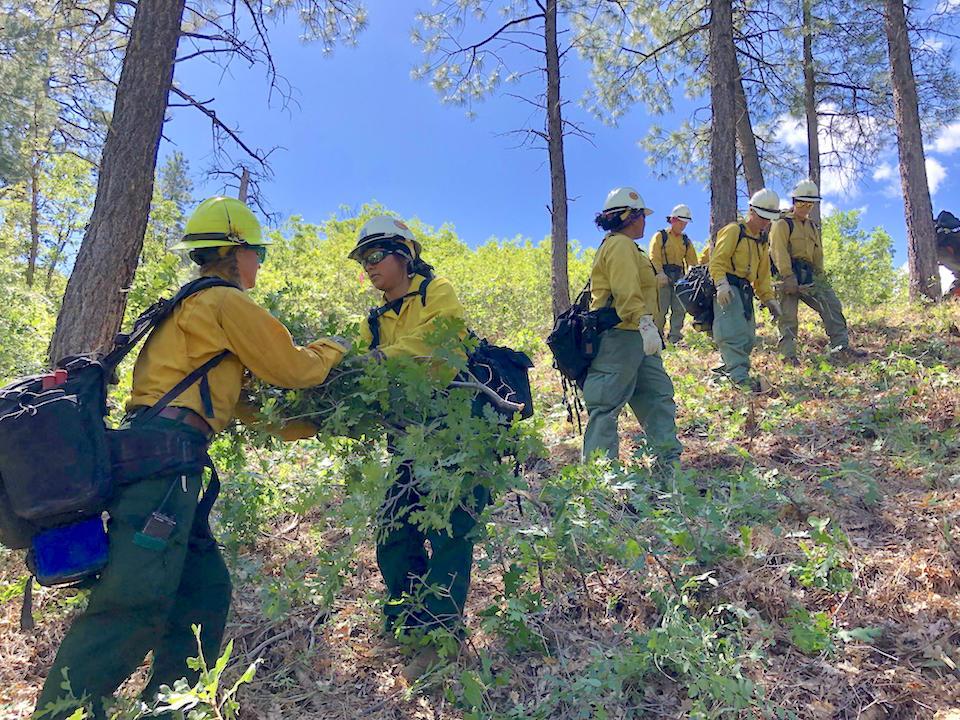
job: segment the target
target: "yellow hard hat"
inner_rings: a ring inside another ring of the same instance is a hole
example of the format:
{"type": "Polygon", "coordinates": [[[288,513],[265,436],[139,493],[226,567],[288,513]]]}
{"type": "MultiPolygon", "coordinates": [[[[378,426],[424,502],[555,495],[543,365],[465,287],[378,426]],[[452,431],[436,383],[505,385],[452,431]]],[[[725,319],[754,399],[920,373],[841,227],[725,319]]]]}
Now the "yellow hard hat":
{"type": "Polygon", "coordinates": [[[187,222],[182,240],[171,249],[178,250],[192,250],[206,248],[245,245],[270,245],[273,241],[262,233],[260,224],[253,212],[239,199],[221,196],[216,196],[204,200],[194,211],[187,222]]]}

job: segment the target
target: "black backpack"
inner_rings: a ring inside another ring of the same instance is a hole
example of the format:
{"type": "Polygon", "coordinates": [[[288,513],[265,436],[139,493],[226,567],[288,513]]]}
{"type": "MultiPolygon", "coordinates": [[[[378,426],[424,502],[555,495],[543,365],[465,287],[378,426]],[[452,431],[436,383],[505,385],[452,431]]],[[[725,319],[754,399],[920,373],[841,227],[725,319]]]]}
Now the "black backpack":
{"type": "MultiPolygon", "coordinates": [[[[122,359],[188,296],[215,286],[237,286],[220,278],[204,277],[185,284],[171,300],[161,299],[139,316],[130,332],[117,334],[112,349],[101,359],[90,355],[69,356],[58,362],[55,372],[22,378],[0,389],[0,543],[14,550],[30,547],[34,538],[50,531],[98,517],[107,505],[117,485],[114,469],[115,454],[116,440],[126,432],[107,428],[107,390],[122,359]]],[[[199,380],[208,416],[213,416],[206,374],[229,354],[225,350],[190,373],[138,419],[155,416],[163,407],[199,380]]]]}
{"type": "MultiPolygon", "coordinates": [[[[478,382],[500,399],[523,407],[518,410],[521,419],[529,419],[534,413],[533,399],[529,379],[529,371],[534,364],[526,354],[507,347],[495,345],[469,331],[470,336],[478,341],[475,347],[467,356],[467,374],[458,375],[457,382],[478,382]]],[[[379,318],[388,311],[399,312],[404,299],[419,295],[422,307],[426,305],[427,289],[433,277],[427,275],[418,289],[379,307],[370,310],[367,319],[372,338],[370,346],[371,350],[376,349],[380,343],[379,318]]],[[[491,406],[504,422],[509,423],[515,414],[511,407],[499,402],[488,393],[478,391],[471,408],[473,415],[482,416],[486,406],[491,406]]]]}
{"type": "Polygon", "coordinates": [[[709,271],[709,265],[699,265],[690,269],[688,273],[676,283],[675,288],[677,296],[688,314],[692,316],[695,322],[708,325],[712,325],[714,317],[713,300],[716,293],[715,285],[709,271]]]}
{"type": "Polygon", "coordinates": [[[547,344],[554,357],[554,366],[566,380],[570,380],[582,387],[591,363],[596,356],[599,348],[599,338],[602,333],[620,323],[620,318],[612,304],[613,300],[612,294],[608,300],[607,306],[594,311],[590,311],[591,285],[590,280],[571,306],[557,317],[553,329],[547,339],[547,344]]]}

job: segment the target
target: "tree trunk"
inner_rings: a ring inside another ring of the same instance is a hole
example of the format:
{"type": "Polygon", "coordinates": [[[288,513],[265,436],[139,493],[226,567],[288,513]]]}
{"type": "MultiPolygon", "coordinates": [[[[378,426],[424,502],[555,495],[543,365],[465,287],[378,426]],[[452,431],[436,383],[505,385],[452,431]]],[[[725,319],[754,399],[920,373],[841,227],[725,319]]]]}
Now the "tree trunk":
{"type": "MultiPolygon", "coordinates": [[[[821,183],[821,173],[819,143],[819,120],[817,110],[815,71],[813,52],[813,36],[812,5],[814,0],[803,0],[803,47],[804,99],[808,144],[808,176],[820,189],[821,183]]],[[[815,203],[810,216],[814,222],[819,224],[821,219],[820,204],[815,203]]]]}
{"type": "Polygon", "coordinates": [[[568,207],[563,144],[563,125],[561,111],[560,78],[560,66],[557,35],[557,0],[547,0],[545,14],[545,39],[547,86],[547,125],[548,147],[551,181],[551,291],[553,311],[555,318],[570,306],[568,267],[568,207]]]}
{"type": "Polygon", "coordinates": [[[39,204],[40,198],[39,181],[41,160],[39,151],[35,149],[30,171],[30,216],[29,220],[30,234],[30,247],[26,272],[26,286],[32,288],[34,283],[40,243],[39,226],[39,204]]]}
{"type": "Polygon", "coordinates": [[[749,113],[749,109],[738,64],[736,69],[738,76],[734,86],[736,106],[736,131],[737,143],[740,153],[748,190],[750,195],[764,188],[765,183],[756,142],[749,113]]]}
{"type": "Polygon", "coordinates": [[[171,83],[185,0],[139,0],[134,17],[115,99],[113,116],[104,146],[100,167],[95,205],[67,287],[49,351],[51,362],[78,352],[101,351],[109,347],[121,324],[126,300],[125,292],[132,282],[141,250],[150,207],[159,142],[171,83]]]}
{"type": "Polygon", "coordinates": [[[40,192],[39,188],[41,164],[41,156],[39,144],[39,99],[34,104],[33,123],[33,141],[31,151],[30,178],[30,216],[29,220],[30,234],[30,247],[25,278],[27,287],[32,288],[34,282],[39,252],[40,241],[39,230],[39,212],[40,192]]]}
{"type": "Polygon", "coordinates": [[[711,81],[711,110],[712,116],[710,158],[710,189],[711,193],[710,244],[714,245],[717,231],[725,225],[735,221],[737,212],[736,165],[736,134],[735,125],[736,111],[735,86],[739,77],[733,39],[732,0],[710,0],[711,18],[709,32],[709,69],[711,81]]]}
{"type": "Polygon", "coordinates": [[[888,42],[893,91],[894,111],[899,153],[899,163],[907,229],[907,248],[911,298],[923,296],[938,300],[941,296],[934,224],[922,140],[916,83],[913,68],[903,0],[884,0],[885,28],[888,42]]]}

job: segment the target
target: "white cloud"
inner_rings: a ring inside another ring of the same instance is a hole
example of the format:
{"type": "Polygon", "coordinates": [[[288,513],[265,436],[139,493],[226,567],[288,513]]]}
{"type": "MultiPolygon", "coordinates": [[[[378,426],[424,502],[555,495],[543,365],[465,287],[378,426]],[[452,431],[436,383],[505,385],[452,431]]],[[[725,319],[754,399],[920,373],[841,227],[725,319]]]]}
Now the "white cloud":
{"type": "Polygon", "coordinates": [[[942,184],[946,178],[947,174],[946,168],[935,158],[931,157],[927,157],[925,162],[929,188],[930,194],[934,195],[942,184]]]}
{"type": "Polygon", "coordinates": [[[940,153],[948,154],[960,149],[960,121],[945,125],[937,135],[930,146],[930,148],[940,153]]]}
{"type": "MultiPolygon", "coordinates": [[[[822,157],[848,157],[854,147],[861,143],[863,134],[877,130],[875,121],[869,118],[862,118],[858,121],[833,113],[829,119],[829,124],[821,124],[818,130],[820,150],[822,157]]],[[[859,192],[857,185],[858,175],[856,167],[849,165],[844,167],[828,166],[823,167],[821,173],[821,194],[850,198],[855,197],[859,192]]],[[[807,147],[806,118],[798,118],[787,115],[781,115],[773,129],[775,138],[793,150],[805,152],[807,147]]],[[[818,108],[819,112],[829,114],[837,109],[833,103],[823,103],[818,108]]]]}
{"type": "Polygon", "coordinates": [[[834,214],[838,211],[838,206],[833,203],[825,200],[821,202],[821,217],[827,217],[834,214]]]}
{"type": "Polygon", "coordinates": [[[891,180],[894,176],[894,169],[892,164],[885,162],[883,162],[875,168],[872,176],[875,181],[891,180]]]}
{"type": "MultiPolygon", "coordinates": [[[[884,161],[875,167],[871,177],[882,185],[882,191],[889,196],[898,196],[902,192],[899,182],[899,174],[896,166],[892,163],[884,161]]],[[[947,170],[941,162],[935,157],[926,157],[925,162],[929,191],[933,196],[942,185],[947,176],[947,170]]]]}

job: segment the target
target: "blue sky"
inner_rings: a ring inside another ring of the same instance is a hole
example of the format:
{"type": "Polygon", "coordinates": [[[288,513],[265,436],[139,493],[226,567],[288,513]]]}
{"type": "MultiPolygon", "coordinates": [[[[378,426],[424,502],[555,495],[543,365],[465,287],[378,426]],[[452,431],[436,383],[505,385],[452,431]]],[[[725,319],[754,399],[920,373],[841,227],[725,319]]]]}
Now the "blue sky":
{"type": "MultiPolygon", "coordinates": [[[[297,103],[288,110],[270,104],[264,70],[235,64],[228,73],[200,59],[177,67],[175,82],[196,97],[212,98],[222,119],[241,126],[245,142],[262,147],[283,146],[271,158],[275,178],[264,188],[271,207],[283,217],[298,213],[310,221],[321,221],[344,206],[355,208],[374,199],[404,217],[417,217],[430,224],[452,223],[463,240],[474,246],[492,237],[511,238],[519,235],[538,241],[549,234],[549,175],[546,151],[538,148],[515,149],[517,139],[503,134],[529,122],[530,110],[514,99],[496,95],[475,106],[476,116],[470,120],[462,108],[442,105],[429,83],[411,80],[410,69],[422,61],[421,51],[409,40],[416,2],[370,2],[369,25],[354,48],[338,46],[332,56],[324,57],[319,46],[299,43],[296,28],[289,24],[273,31],[273,54],[279,70],[294,87],[297,103]]],[[[570,237],[585,246],[595,246],[600,237],[591,220],[610,188],[621,185],[637,186],[658,223],[674,204],[685,201],[693,209],[694,223],[687,232],[700,243],[708,235],[709,195],[703,187],[654,178],[637,143],[651,123],[641,108],[629,112],[616,127],[608,127],[571,103],[567,114],[594,132],[593,145],[575,137],[566,139],[570,237]]],[[[867,177],[842,191],[829,192],[830,182],[825,178],[827,207],[864,209],[863,227],[883,226],[894,239],[898,264],[905,262],[905,228],[894,144],[867,177]]],[[[201,172],[211,161],[210,123],[194,109],[176,108],[167,124],[161,157],[178,148],[191,160],[198,198],[221,191],[220,181],[204,180],[201,172]]],[[[934,209],[959,209],[948,201],[956,197],[960,155],[959,122],[928,138],[934,209]]],[[[589,82],[584,68],[576,59],[565,66],[564,95],[578,100],[589,82]]],[[[782,138],[803,151],[803,126],[784,121],[782,138]]],[[[790,189],[775,187],[783,196],[790,189]]]]}

